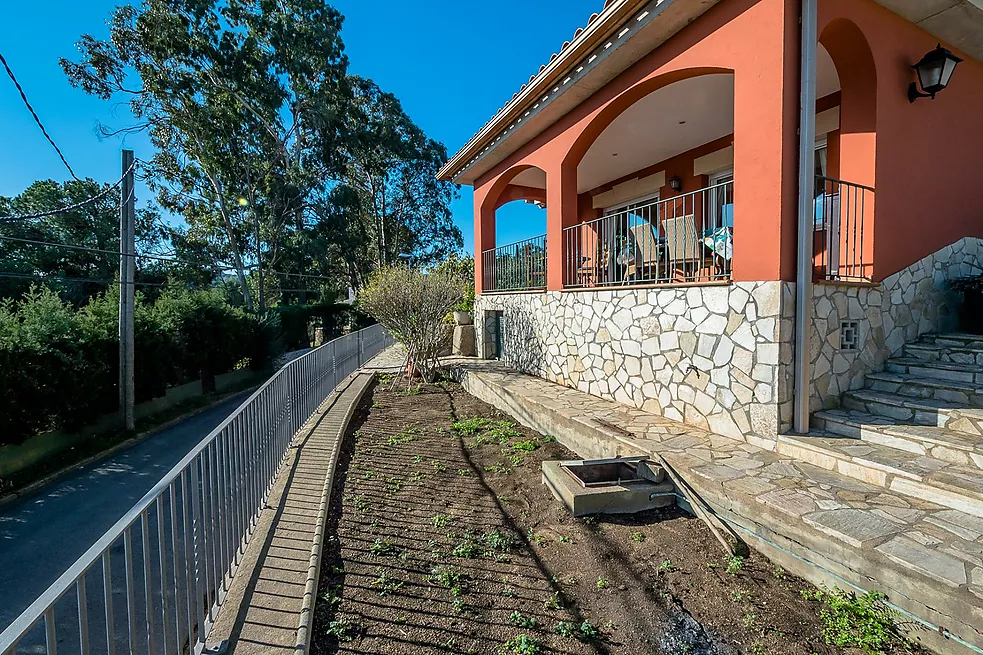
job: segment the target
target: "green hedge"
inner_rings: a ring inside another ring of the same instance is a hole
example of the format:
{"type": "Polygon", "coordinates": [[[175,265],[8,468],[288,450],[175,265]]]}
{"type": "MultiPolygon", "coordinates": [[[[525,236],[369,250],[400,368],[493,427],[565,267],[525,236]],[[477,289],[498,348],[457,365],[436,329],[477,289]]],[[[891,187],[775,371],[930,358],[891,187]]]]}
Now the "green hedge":
{"type": "MultiPolygon", "coordinates": [[[[75,310],[51,291],[35,289],[18,302],[0,302],[0,444],[19,443],[38,433],[56,429],[73,431],[118,408],[118,290],[96,298],[80,310],[75,310]]],[[[276,323],[259,319],[227,304],[221,292],[168,289],[152,304],[140,298],[135,311],[135,379],[137,403],[161,396],[167,387],[201,379],[208,392],[216,375],[247,365],[258,370],[267,367],[276,352],[276,323]]]]}

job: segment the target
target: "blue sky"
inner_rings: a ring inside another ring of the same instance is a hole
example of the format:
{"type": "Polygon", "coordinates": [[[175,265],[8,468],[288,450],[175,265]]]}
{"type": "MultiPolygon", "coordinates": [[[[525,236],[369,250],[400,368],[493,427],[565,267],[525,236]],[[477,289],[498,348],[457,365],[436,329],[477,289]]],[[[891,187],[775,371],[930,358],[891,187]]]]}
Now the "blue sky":
{"type": "MultiPolygon", "coordinates": [[[[444,143],[452,153],[462,146],[591,15],[602,8],[603,0],[499,0],[485,3],[424,0],[401,2],[394,0],[337,0],[333,3],[346,17],[343,36],[351,63],[350,72],[374,79],[382,88],[397,95],[412,118],[432,137],[444,143]]],[[[7,2],[0,28],[0,48],[47,127],[78,175],[108,182],[118,178],[123,139],[100,139],[95,128],[98,122],[119,128],[133,121],[125,106],[96,99],[70,87],[58,64],[58,58],[76,55],[74,44],[83,32],[106,37],[105,21],[118,0],[52,0],[46,3],[7,2]]],[[[68,174],[32,120],[5,74],[0,80],[0,195],[16,195],[36,179],[68,179],[68,174]]],[[[545,212],[528,205],[513,203],[499,210],[497,242],[505,243],[545,232],[545,212]]],[[[473,250],[473,208],[470,188],[461,188],[461,198],[453,204],[454,219],[464,233],[466,249],[473,250]]],[[[124,141],[140,158],[150,151],[145,137],[130,135],[124,141]]]]}

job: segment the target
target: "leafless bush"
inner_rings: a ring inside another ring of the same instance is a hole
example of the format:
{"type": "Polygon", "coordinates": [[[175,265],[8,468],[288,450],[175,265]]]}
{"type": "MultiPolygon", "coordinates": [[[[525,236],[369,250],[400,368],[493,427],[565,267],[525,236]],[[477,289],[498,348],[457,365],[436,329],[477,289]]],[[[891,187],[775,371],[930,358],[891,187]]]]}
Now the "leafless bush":
{"type": "Polygon", "coordinates": [[[402,266],[389,266],[376,272],[359,295],[359,305],[367,313],[375,318],[395,339],[406,347],[408,364],[411,370],[418,371],[425,381],[433,381],[439,366],[439,353],[446,334],[443,325],[443,319],[462,298],[462,287],[459,279],[447,271],[437,271],[427,274],[402,266]]]}

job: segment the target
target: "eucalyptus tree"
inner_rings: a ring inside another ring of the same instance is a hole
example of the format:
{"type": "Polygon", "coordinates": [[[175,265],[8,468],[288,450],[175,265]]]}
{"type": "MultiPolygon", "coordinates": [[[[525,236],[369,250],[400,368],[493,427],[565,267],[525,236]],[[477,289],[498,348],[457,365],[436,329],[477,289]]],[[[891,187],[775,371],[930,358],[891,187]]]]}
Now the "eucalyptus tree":
{"type": "Polygon", "coordinates": [[[377,266],[383,267],[394,262],[400,253],[409,252],[422,264],[435,263],[460,250],[463,243],[460,231],[453,223],[449,204],[457,195],[456,185],[437,180],[437,174],[447,157],[446,147],[426,136],[405,112],[395,95],[383,91],[371,80],[350,75],[351,105],[346,117],[347,137],[344,141],[346,160],[344,181],[360,196],[358,205],[366,231],[372,242],[377,266]]]}
{"type": "Polygon", "coordinates": [[[71,83],[103,99],[126,99],[136,123],[107,133],[147,131],[157,153],[142,165],[163,207],[183,215],[189,226],[187,236],[220,247],[222,257],[235,268],[246,306],[254,305],[245,273],[261,239],[275,263],[286,235],[305,228],[305,207],[312,188],[321,186],[340,169],[338,141],[346,104],[346,60],[340,35],[342,16],[321,0],[144,0],[140,5],[122,5],[111,14],[109,39],[101,40],[84,34],[79,43],[80,60],[60,62],[71,83]]]}

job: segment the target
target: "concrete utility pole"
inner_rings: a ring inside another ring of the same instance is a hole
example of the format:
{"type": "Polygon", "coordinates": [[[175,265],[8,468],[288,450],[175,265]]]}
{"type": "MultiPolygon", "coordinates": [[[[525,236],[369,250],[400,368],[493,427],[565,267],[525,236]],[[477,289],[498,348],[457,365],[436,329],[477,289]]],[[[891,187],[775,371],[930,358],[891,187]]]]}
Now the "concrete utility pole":
{"type": "Polygon", "coordinates": [[[120,346],[119,357],[119,397],[120,417],[125,429],[133,429],[135,424],[134,409],[135,399],[134,368],[135,240],[134,225],[135,217],[134,172],[134,154],[132,150],[122,150],[122,173],[120,216],[120,268],[119,339],[120,346]]]}

